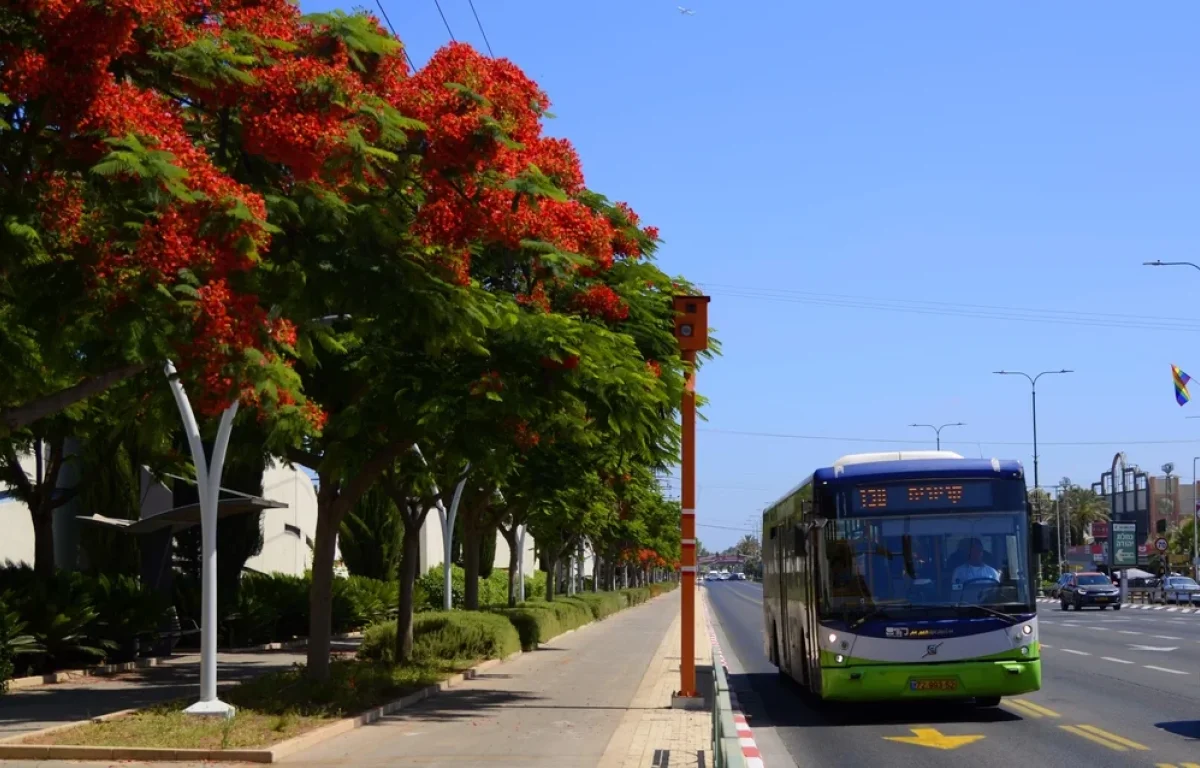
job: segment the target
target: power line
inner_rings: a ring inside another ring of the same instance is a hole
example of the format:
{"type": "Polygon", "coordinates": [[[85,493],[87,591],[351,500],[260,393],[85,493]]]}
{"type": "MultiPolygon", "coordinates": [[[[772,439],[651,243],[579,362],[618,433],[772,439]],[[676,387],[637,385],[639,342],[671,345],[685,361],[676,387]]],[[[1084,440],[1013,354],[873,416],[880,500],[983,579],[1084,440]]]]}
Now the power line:
{"type": "Polygon", "coordinates": [[[490,56],[495,57],[487,35],[474,4],[474,0],[468,0],[469,5],[477,23],[478,28],[482,35],[490,56]]]}
{"type": "Polygon", "coordinates": [[[433,0],[441,17],[445,27],[452,41],[456,43],[456,39],[449,25],[446,17],[440,4],[440,0],[433,0]]]}
{"type": "Polygon", "coordinates": [[[1129,315],[1071,310],[1042,309],[869,297],[714,284],[705,284],[713,293],[727,297],[819,306],[940,316],[954,316],[988,320],[1002,320],[1110,328],[1129,328],[1145,330],[1200,332],[1200,320],[1189,318],[1129,315]]]}
{"type": "MultiPolygon", "coordinates": [[[[913,445],[914,439],[894,439],[779,433],[701,428],[697,431],[721,434],[770,438],[860,443],[884,443],[913,445]]],[[[1072,447],[1087,446],[1200,444],[1200,439],[1159,439],[1155,440],[1118,440],[1039,442],[1039,445],[1072,447]]],[[[943,441],[943,445],[957,445],[1030,446],[1032,442],[980,440],[981,441],[943,441]]]]}
{"type": "MultiPolygon", "coordinates": [[[[393,37],[400,40],[395,28],[382,4],[381,0],[376,0],[377,5],[385,22],[392,33],[393,37]]],[[[404,55],[412,71],[416,72],[416,66],[408,52],[407,48],[402,41],[400,41],[404,55]]]]}

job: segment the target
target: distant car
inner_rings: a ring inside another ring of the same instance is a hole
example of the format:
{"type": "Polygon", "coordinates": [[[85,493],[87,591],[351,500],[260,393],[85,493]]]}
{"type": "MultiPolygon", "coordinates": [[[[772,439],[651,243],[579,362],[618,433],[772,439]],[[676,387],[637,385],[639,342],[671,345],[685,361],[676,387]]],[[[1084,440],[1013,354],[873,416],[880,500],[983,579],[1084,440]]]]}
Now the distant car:
{"type": "Polygon", "coordinates": [[[746,575],[742,572],[737,572],[733,574],[733,580],[746,580],[746,575]]]}
{"type": "Polygon", "coordinates": [[[710,571],[706,573],[705,578],[706,581],[714,581],[720,578],[718,572],[714,571],[710,571]]]}
{"type": "Polygon", "coordinates": [[[1180,576],[1170,576],[1165,581],[1161,589],[1162,602],[1181,603],[1190,603],[1200,601],[1200,585],[1192,578],[1180,576]]]}
{"type": "Polygon", "coordinates": [[[1102,610],[1112,606],[1118,611],[1121,606],[1119,588],[1115,587],[1109,577],[1102,573],[1095,572],[1071,573],[1058,592],[1062,610],[1069,610],[1072,606],[1078,611],[1087,606],[1098,607],[1102,610]]]}
{"type": "Polygon", "coordinates": [[[1064,573],[1059,578],[1047,591],[1048,595],[1047,596],[1051,598],[1059,598],[1063,587],[1067,581],[1069,581],[1072,575],[1071,573],[1064,573]]]}

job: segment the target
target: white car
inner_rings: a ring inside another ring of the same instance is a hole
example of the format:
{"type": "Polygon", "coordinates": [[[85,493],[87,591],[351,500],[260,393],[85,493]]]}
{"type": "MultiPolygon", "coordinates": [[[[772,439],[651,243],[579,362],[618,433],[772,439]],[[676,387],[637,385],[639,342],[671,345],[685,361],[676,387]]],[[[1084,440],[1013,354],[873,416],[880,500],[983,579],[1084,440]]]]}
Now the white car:
{"type": "Polygon", "coordinates": [[[1170,576],[1165,581],[1162,588],[1163,601],[1173,603],[1200,603],[1200,584],[1190,577],[1176,576],[1170,576]]]}

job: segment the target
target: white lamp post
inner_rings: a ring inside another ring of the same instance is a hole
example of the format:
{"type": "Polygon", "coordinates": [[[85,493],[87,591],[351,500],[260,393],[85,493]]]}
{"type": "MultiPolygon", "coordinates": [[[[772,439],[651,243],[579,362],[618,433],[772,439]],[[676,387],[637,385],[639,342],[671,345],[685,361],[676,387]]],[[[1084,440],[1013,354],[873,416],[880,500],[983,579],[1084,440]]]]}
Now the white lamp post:
{"type": "Polygon", "coordinates": [[[217,529],[217,515],[221,477],[234,417],[239,407],[236,400],[223,412],[213,447],[211,462],[207,461],[197,421],[174,365],[168,360],[164,368],[180,413],[195,467],[201,514],[202,558],[201,653],[200,700],[185,710],[188,714],[232,718],[236,708],[217,699],[217,553],[216,549],[217,529]]]}

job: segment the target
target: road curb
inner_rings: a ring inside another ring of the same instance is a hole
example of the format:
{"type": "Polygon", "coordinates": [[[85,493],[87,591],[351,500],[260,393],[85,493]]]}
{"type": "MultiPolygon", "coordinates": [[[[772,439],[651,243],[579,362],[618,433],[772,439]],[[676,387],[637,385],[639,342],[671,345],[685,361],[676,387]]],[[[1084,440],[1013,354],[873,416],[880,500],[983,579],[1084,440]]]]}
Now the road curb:
{"type": "MultiPolygon", "coordinates": [[[[97,722],[103,722],[135,713],[139,709],[128,709],[84,720],[61,724],[34,732],[14,735],[0,740],[0,760],[112,760],[133,761],[241,763],[271,764],[328,740],[370,724],[471,679],[483,672],[530,652],[518,651],[499,659],[489,659],[439,682],[410,693],[398,699],[356,715],[338,720],[272,746],[258,749],[173,749],[142,747],[111,747],[64,745],[39,745],[18,743],[25,740],[97,722]]],[[[602,622],[596,619],[583,626],[546,639],[552,641],[602,622]]],[[[640,604],[644,606],[675,591],[671,590],[640,604]]],[[[761,761],[749,767],[761,768],[761,761]]],[[[629,606],[630,610],[642,606],[629,606]]]]}
{"type": "MultiPolygon", "coordinates": [[[[738,739],[747,768],[764,768],[764,764],[752,730],[741,708],[736,692],[731,688],[729,694],[733,712],[733,717],[737,732],[738,739]]],[[[729,672],[727,663],[722,650],[709,609],[706,592],[701,602],[706,626],[711,644],[714,650],[714,657],[721,665],[728,677],[729,672]]]]}

